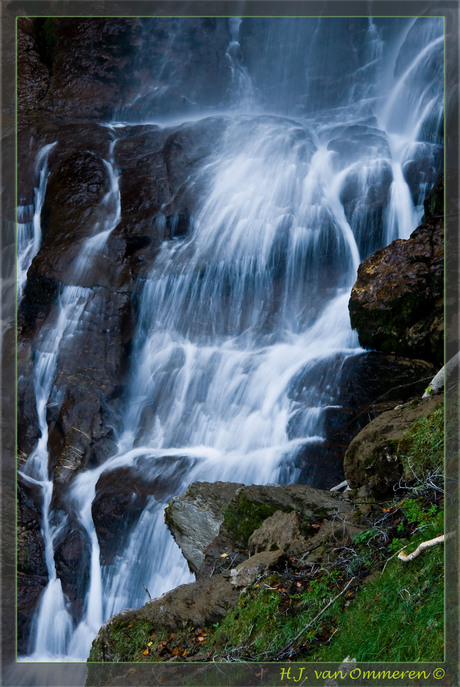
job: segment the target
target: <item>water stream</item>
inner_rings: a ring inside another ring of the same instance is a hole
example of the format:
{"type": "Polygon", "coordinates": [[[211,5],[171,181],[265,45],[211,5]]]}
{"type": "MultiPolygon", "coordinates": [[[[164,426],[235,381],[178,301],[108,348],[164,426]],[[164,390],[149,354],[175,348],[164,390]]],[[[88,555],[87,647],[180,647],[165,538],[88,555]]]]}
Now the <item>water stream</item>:
{"type": "MultiPolygon", "coordinates": [[[[49,513],[53,484],[48,473],[46,407],[55,377],[57,356],[63,346],[71,346],[74,330],[85,326],[87,289],[66,286],[61,295],[54,326],[49,326],[35,354],[35,388],[41,437],[23,470],[24,478],[38,485],[43,495],[42,518],[49,581],[37,609],[28,660],[86,660],[93,637],[106,619],[126,607],[138,607],[147,601],[145,587],[153,597],[193,578],[162,520],[168,500],[196,480],[254,483],[295,482],[301,472],[297,458],[305,446],[324,441],[324,411],[337,402],[337,365],[361,350],[349,323],[347,303],[360,261],[372,251],[398,237],[407,238],[421,218],[429,175],[410,178],[408,170],[413,160],[428,159],[434,168],[442,146],[439,130],[442,119],[442,20],[426,20],[426,30],[418,32],[419,47],[404,50],[415,21],[397,21],[394,31],[377,20],[368,19],[363,53],[340,102],[325,108],[322,98],[294,112],[286,95],[290,72],[299,68],[298,48],[313,56],[327,20],[276,20],[268,27],[275,40],[257,50],[245,44],[245,19],[231,18],[227,56],[232,75],[232,100],[225,110],[229,119],[224,137],[189,183],[204,183],[207,190],[188,236],[164,243],[147,279],[139,285],[139,315],[116,453],[100,467],[77,474],[69,488],[68,500],[90,542],[90,575],[80,620],[73,621],[54,565],[53,544],[63,523],[53,523],[49,513]],[[120,537],[113,560],[102,564],[91,508],[100,475],[129,465],[151,482],[161,479],[170,487],[150,496],[134,530],[120,537]],[[298,400],[292,390],[299,375],[313,378],[306,403],[298,400]],[[336,362],[318,380],[313,371],[330,359],[336,362]],[[271,75],[265,71],[264,59],[276,65],[271,75]],[[374,198],[388,198],[378,206],[374,198]],[[288,81],[275,81],[281,73],[288,81]]],[[[120,218],[118,179],[112,158],[105,163],[111,187],[101,206],[101,219],[77,260],[75,270],[85,270],[120,218]]],[[[292,77],[294,85],[305,79],[304,92],[314,100],[314,78],[324,77],[320,54],[314,62],[292,77]]],[[[38,231],[20,244],[20,287],[25,280],[25,269],[39,247],[38,231]]],[[[49,146],[41,151],[34,215],[38,219],[46,183],[49,146]]]]}

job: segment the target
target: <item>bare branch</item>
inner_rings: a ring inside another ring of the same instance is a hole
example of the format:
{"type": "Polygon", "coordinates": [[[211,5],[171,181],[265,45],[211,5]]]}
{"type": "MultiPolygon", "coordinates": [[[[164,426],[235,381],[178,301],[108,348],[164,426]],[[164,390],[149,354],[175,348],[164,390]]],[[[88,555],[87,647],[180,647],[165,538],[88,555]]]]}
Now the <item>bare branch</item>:
{"type": "Polygon", "coordinates": [[[452,537],[454,533],[453,532],[446,535],[441,535],[431,540],[427,540],[419,544],[415,551],[410,554],[406,554],[402,551],[398,554],[398,558],[404,562],[408,562],[418,557],[423,550],[430,548],[438,544],[444,543],[445,539],[452,537]]]}

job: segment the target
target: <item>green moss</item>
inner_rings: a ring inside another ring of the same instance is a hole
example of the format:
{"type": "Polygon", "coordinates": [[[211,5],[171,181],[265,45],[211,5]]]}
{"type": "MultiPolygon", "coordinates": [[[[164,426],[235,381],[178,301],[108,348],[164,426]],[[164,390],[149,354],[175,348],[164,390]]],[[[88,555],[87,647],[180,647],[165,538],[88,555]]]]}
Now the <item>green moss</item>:
{"type": "Polygon", "coordinates": [[[105,641],[99,637],[94,641],[90,653],[88,660],[91,662],[102,662],[108,660],[112,662],[133,661],[143,660],[143,656],[142,652],[146,647],[150,640],[150,636],[153,632],[153,627],[151,621],[139,620],[119,619],[108,626],[105,635],[105,641]]]}
{"type": "Polygon", "coordinates": [[[287,512],[291,509],[284,509],[277,505],[251,502],[243,493],[237,495],[237,500],[231,503],[223,509],[224,521],[224,525],[228,532],[232,534],[238,544],[244,547],[247,546],[248,540],[252,533],[261,526],[264,520],[273,515],[276,511],[281,510],[287,512]]]}
{"type": "Polygon", "coordinates": [[[430,474],[442,471],[444,451],[444,408],[440,407],[428,415],[421,418],[411,425],[398,442],[398,455],[402,463],[405,472],[418,480],[423,480],[430,474]]]}

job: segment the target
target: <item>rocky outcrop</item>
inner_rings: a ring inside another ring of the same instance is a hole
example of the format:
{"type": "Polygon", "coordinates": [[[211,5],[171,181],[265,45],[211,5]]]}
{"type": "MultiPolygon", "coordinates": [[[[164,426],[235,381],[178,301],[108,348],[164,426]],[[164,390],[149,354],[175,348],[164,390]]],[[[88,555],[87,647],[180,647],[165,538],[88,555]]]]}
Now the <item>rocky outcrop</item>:
{"type": "Polygon", "coordinates": [[[244,485],[233,483],[193,483],[184,495],[174,498],[165,512],[165,519],[197,579],[195,583],[178,587],[139,609],[123,611],[112,618],[102,627],[92,646],[89,661],[115,662],[132,659],[134,645],[143,646],[137,661],[150,654],[157,660],[173,659],[189,661],[207,660],[205,641],[211,623],[215,628],[229,610],[235,606],[241,593],[276,570],[284,568],[288,560],[299,561],[300,568],[311,570],[311,565],[324,564],[330,560],[336,547],[350,541],[350,537],[363,529],[353,521],[353,506],[341,497],[302,485],[244,485]],[[131,634],[135,640],[132,646],[129,640],[131,634]]]}
{"type": "Polygon", "coordinates": [[[193,483],[183,495],[174,498],[165,512],[165,521],[188,562],[190,569],[200,578],[236,567],[247,559],[247,552],[254,554],[277,549],[289,554],[293,552],[307,554],[310,550],[309,540],[316,535],[325,538],[322,527],[328,522],[337,519],[341,528],[349,513],[348,505],[327,492],[298,484],[283,486],[279,485],[245,486],[235,483],[200,483],[193,483]]]}
{"type": "Polygon", "coordinates": [[[442,363],[444,350],[444,297],[444,252],[443,181],[441,177],[425,202],[425,212],[424,223],[417,228],[407,240],[398,239],[388,246],[378,251],[364,261],[359,267],[357,280],[352,290],[349,306],[352,327],[357,329],[361,345],[388,353],[415,357],[432,361],[438,364],[442,363]]]}
{"type": "Polygon", "coordinates": [[[345,454],[344,465],[345,476],[351,488],[365,487],[366,492],[377,498],[392,495],[404,472],[400,456],[398,454],[398,443],[408,429],[418,419],[428,415],[438,408],[442,407],[443,401],[439,395],[408,403],[383,413],[371,422],[353,439],[345,454]]]}
{"type": "MultiPolygon", "coordinates": [[[[144,655],[149,653],[149,646],[152,646],[152,652],[158,648],[163,655],[169,656],[182,654],[182,651],[174,651],[174,644],[167,646],[180,630],[192,633],[197,628],[197,639],[200,635],[200,628],[219,621],[237,600],[240,592],[225,575],[216,575],[211,578],[203,579],[195,583],[181,586],[148,603],[140,609],[124,611],[110,619],[100,630],[92,645],[89,660],[107,663],[132,660],[131,656],[126,653],[125,639],[132,632],[137,635],[139,627],[146,637],[144,655]],[[161,636],[170,637],[159,642],[161,636]]],[[[198,652],[200,646],[197,641],[196,649],[198,652]]]]}

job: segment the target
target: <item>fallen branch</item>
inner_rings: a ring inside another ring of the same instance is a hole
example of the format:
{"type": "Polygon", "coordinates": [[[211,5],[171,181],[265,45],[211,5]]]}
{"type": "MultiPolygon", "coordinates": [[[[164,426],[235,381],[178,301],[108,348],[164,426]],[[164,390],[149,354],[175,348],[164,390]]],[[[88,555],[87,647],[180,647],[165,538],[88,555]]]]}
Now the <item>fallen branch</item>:
{"type": "Polygon", "coordinates": [[[350,586],[357,577],[352,577],[342,591],[337,595],[319,612],[315,618],[302,628],[302,630],[282,649],[276,654],[275,659],[281,658],[288,650],[292,648],[295,643],[308,628],[321,617],[332,604],[347,591],[350,586]]]}
{"type": "Polygon", "coordinates": [[[444,543],[445,539],[453,536],[453,533],[449,533],[448,535],[442,535],[430,540],[425,541],[419,544],[419,546],[410,554],[406,554],[402,551],[398,554],[398,558],[404,562],[408,562],[418,557],[423,550],[430,548],[438,544],[444,543]]]}

